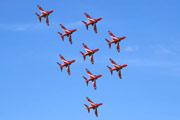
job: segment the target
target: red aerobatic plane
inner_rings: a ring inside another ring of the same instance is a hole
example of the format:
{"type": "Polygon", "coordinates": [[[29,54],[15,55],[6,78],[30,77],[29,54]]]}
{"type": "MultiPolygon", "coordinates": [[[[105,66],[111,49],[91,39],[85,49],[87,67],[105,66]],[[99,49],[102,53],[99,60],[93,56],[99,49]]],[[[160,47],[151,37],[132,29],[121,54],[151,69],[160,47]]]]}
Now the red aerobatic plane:
{"type": "Polygon", "coordinates": [[[83,42],[82,46],[83,45],[86,51],[86,53],[84,53],[80,51],[83,56],[85,62],[85,58],[88,54],[91,60],[91,63],[94,64],[93,54],[99,50],[100,49],[89,49],[83,42]]]}
{"type": "Polygon", "coordinates": [[[85,25],[88,31],[88,25],[90,25],[90,23],[93,27],[96,34],[97,33],[97,29],[96,24],[98,21],[102,19],[102,17],[93,19],[94,18],[91,18],[85,11],[84,15],[85,14],[89,21],[89,22],[86,23],[85,21],[82,21],[85,25]]]}
{"type": "Polygon", "coordinates": [[[70,75],[70,70],[69,66],[74,62],[76,61],[74,60],[67,61],[63,56],[59,55],[62,60],[64,63],[65,64],[61,64],[57,62],[57,63],[61,69],[61,73],[64,66],[65,66],[69,75],[70,75]]]}
{"type": "Polygon", "coordinates": [[[113,35],[111,31],[108,31],[108,32],[110,35],[112,39],[112,41],[110,41],[106,39],[105,39],[108,43],[109,44],[109,48],[111,48],[111,44],[114,43],[115,43],[116,47],[119,53],[120,51],[119,42],[123,39],[127,38],[126,37],[126,36],[121,37],[117,37],[114,35],[113,35]]]}
{"type": "Polygon", "coordinates": [[[114,70],[116,70],[118,73],[119,78],[121,79],[122,78],[121,73],[121,69],[127,66],[127,64],[119,65],[117,65],[110,57],[110,60],[112,63],[114,67],[115,68],[109,68],[111,67],[107,66],[109,69],[111,73],[112,76],[114,70]]]}
{"type": "Polygon", "coordinates": [[[41,15],[40,15],[36,13],[35,13],[38,17],[41,23],[41,18],[44,17],[48,26],[49,26],[49,24],[48,15],[54,11],[52,10],[48,11],[44,11],[39,5],[36,6],[40,9],[41,15]]]}
{"type": "Polygon", "coordinates": [[[62,34],[63,33],[58,32],[62,38],[63,42],[64,40],[64,36],[67,36],[69,39],[69,41],[72,45],[72,41],[71,34],[77,30],[78,29],[68,30],[61,24],[60,25],[64,31],[66,33],[62,34]]]}
{"type": "Polygon", "coordinates": [[[88,87],[88,82],[91,81],[93,82],[94,89],[96,90],[96,79],[97,79],[102,76],[101,74],[97,75],[93,75],[87,68],[86,70],[87,72],[90,77],[88,80],[87,78],[83,76],[83,77],[85,80],[88,87]]]}
{"type": "Polygon", "coordinates": [[[84,104],[88,110],[88,113],[90,113],[90,109],[93,109],[96,115],[97,118],[98,116],[97,108],[101,105],[103,105],[103,103],[93,103],[87,96],[86,98],[89,102],[91,105],[92,106],[86,106],[88,105],[84,104]]]}

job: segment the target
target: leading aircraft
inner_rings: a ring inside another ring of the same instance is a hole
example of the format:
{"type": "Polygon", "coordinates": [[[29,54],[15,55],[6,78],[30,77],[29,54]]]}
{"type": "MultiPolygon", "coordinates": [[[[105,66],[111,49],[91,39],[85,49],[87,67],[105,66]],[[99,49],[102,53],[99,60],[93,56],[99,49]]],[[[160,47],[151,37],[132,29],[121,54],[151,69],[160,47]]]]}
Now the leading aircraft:
{"type": "Polygon", "coordinates": [[[70,74],[70,67],[69,67],[74,61],[75,63],[75,60],[71,60],[69,61],[65,59],[62,55],[59,55],[62,60],[64,64],[61,64],[57,62],[57,63],[61,69],[61,73],[63,69],[63,67],[67,67],[66,68],[69,76],[70,74]]]}
{"type": "Polygon", "coordinates": [[[62,38],[63,42],[64,40],[64,36],[67,36],[69,39],[69,41],[72,45],[72,41],[71,34],[77,30],[78,29],[68,30],[61,24],[60,25],[62,29],[63,29],[65,33],[63,34],[59,32],[58,32],[62,38]]]}
{"type": "Polygon", "coordinates": [[[85,80],[88,87],[88,82],[91,81],[93,82],[94,89],[96,90],[96,81],[100,76],[101,78],[102,74],[97,75],[93,75],[87,68],[86,71],[90,77],[88,80],[87,78],[83,76],[83,77],[85,80]]]}
{"type": "Polygon", "coordinates": [[[110,35],[112,39],[112,41],[110,41],[106,39],[104,39],[108,42],[109,48],[111,48],[111,44],[114,43],[115,43],[116,47],[118,52],[120,52],[119,42],[127,37],[125,36],[121,37],[117,37],[110,31],[107,32],[110,34],[110,35]]]}
{"type": "Polygon", "coordinates": [[[91,60],[91,63],[94,64],[93,54],[98,51],[100,50],[98,49],[89,49],[83,42],[82,44],[86,51],[86,53],[84,53],[80,51],[80,52],[83,56],[85,62],[85,59],[88,54],[91,60]]]}
{"type": "Polygon", "coordinates": [[[98,18],[93,18],[95,19],[91,18],[86,12],[84,13],[87,18],[88,18],[89,22],[86,23],[85,21],[81,21],[85,24],[87,31],[88,29],[88,25],[92,25],[94,29],[95,33],[97,33],[97,29],[96,24],[98,21],[102,19],[102,17],[98,18]]]}
{"type": "Polygon", "coordinates": [[[93,109],[95,113],[96,117],[98,117],[98,115],[97,108],[101,105],[103,105],[103,103],[93,103],[87,96],[86,98],[89,102],[91,106],[89,106],[85,104],[84,104],[88,110],[88,113],[90,113],[90,109],[93,109]]]}
{"type": "Polygon", "coordinates": [[[41,6],[37,5],[38,8],[40,9],[41,15],[40,15],[36,13],[35,13],[38,17],[41,23],[41,18],[44,17],[48,26],[49,26],[49,24],[48,15],[52,13],[54,10],[46,11],[43,10],[41,6]]]}
{"type": "Polygon", "coordinates": [[[112,68],[108,66],[107,66],[109,69],[111,73],[112,76],[114,70],[116,70],[118,73],[119,78],[121,79],[122,78],[121,73],[121,69],[127,66],[127,64],[119,65],[118,65],[114,62],[115,61],[110,58],[110,60],[112,63],[114,67],[115,68],[112,68]]]}

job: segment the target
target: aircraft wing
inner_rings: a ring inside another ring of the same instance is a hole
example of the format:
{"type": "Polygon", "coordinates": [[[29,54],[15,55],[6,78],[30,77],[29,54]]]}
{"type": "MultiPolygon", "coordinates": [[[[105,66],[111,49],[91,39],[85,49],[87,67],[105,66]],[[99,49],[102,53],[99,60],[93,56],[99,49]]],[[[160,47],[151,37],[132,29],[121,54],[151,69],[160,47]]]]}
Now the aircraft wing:
{"type": "Polygon", "coordinates": [[[93,76],[91,72],[86,68],[86,70],[89,76],[92,77],[93,76]]]}
{"type": "Polygon", "coordinates": [[[64,63],[68,63],[68,62],[63,56],[59,55],[62,60],[64,63]]]}
{"type": "Polygon", "coordinates": [[[97,30],[96,23],[94,23],[93,26],[95,33],[97,33],[97,30]]]}
{"type": "Polygon", "coordinates": [[[119,43],[120,42],[116,43],[115,44],[118,51],[119,52],[120,52],[120,48],[119,43]]]}
{"type": "Polygon", "coordinates": [[[68,74],[69,76],[70,74],[70,67],[68,66],[66,67],[68,74]]]}
{"type": "Polygon", "coordinates": [[[118,75],[120,79],[122,78],[121,73],[120,69],[119,71],[118,69],[118,75]]]}
{"type": "Polygon", "coordinates": [[[89,102],[91,105],[95,105],[94,104],[87,96],[86,98],[89,102]]]}
{"type": "Polygon", "coordinates": [[[113,61],[110,57],[110,60],[114,67],[118,66],[117,65],[114,61],[114,59],[113,61]]]}
{"type": "Polygon", "coordinates": [[[86,17],[87,17],[89,21],[92,21],[94,19],[90,17],[91,16],[86,13],[86,12],[84,13],[86,17]]]}
{"type": "Polygon", "coordinates": [[[96,90],[96,81],[93,81],[93,85],[95,90],[96,90]]]}
{"type": "Polygon", "coordinates": [[[46,14],[45,19],[48,26],[49,26],[48,14],[47,16],[46,14]]]}
{"type": "Polygon", "coordinates": [[[65,33],[67,30],[61,23],[60,25],[61,27],[64,31],[65,33]]]}
{"type": "Polygon", "coordinates": [[[96,117],[98,117],[98,115],[97,108],[95,109],[94,110],[96,117]]]}
{"type": "Polygon", "coordinates": [[[86,51],[87,52],[91,51],[83,42],[82,46],[83,45],[86,51]]]}
{"type": "Polygon", "coordinates": [[[45,13],[45,12],[42,8],[41,6],[37,5],[37,6],[39,9],[41,13],[45,13]]]}
{"type": "Polygon", "coordinates": [[[94,62],[93,55],[88,56],[90,57],[92,65],[93,63],[94,65],[94,62]]]}
{"type": "Polygon", "coordinates": [[[108,32],[112,38],[116,36],[109,30],[108,32]]]}
{"type": "Polygon", "coordinates": [[[69,41],[72,45],[72,39],[70,34],[68,37],[69,39],[69,41]]]}

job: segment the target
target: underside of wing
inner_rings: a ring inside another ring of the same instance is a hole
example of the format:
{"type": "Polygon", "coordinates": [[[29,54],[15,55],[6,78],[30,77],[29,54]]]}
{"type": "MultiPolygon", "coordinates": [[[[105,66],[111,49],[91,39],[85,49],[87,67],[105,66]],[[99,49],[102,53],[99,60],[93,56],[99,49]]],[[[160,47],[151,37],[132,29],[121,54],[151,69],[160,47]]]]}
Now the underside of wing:
{"type": "Polygon", "coordinates": [[[98,116],[98,114],[97,109],[94,109],[94,111],[97,118],[98,116]]]}
{"type": "Polygon", "coordinates": [[[46,14],[45,19],[48,26],[49,26],[48,14],[47,16],[46,14]]]}
{"type": "Polygon", "coordinates": [[[92,21],[94,19],[90,17],[92,16],[88,15],[86,12],[84,13],[86,17],[87,17],[89,21],[92,21]]]}
{"type": "Polygon", "coordinates": [[[61,27],[64,31],[65,33],[67,30],[61,23],[60,25],[61,27]]]}
{"type": "Polygon", "coordinates": [[[119,51],[120,53],[120,49],[119,42],[115,43],[118,53],[119,51]]]}
{"type": "Polygon", "coordinates": [[[95,105],[94,104],[87,96],[86,98],[91,105],[95,105]]]}
{"type": "Polygon", "coordinates": [[[87,69],[86,70],[87,72],[90,77],[92,77],[93,76],[91,72],[87,69]]]}
{"type": "Polygon", "coordinates": [[[72,39],[70,34],[68,37],[69,39],[69,41],[72,45],[72,39]]]}
{"type": "Polygon", "coordinates": [[[93,26],[95,33],[97,33],[97,30],[96,23],[94,23],[93,26]]]}
{"type": "Polygon", "coordinates": [[[87,46],[88,45],[85,45],[84,43],[82,44],[86,51],[87,52],[91,51],[90,50],[87,46]]]}
{"type": "Polygon", "coordinates": [[[45,12],[42,8],[41,6],[37,5],[37,6],[39,9],[41,13],[45,13],[45,12]]]}
{"type": "Polygon", "coordinates": [[[94,64],[94,62],[93,55],[90,55],[90,59],[92,64],[94,64]]]}
{"type": "Polygon", "coordinates": [[[119,71],[118,69],[118,75],[120,79],[122,78],[121,73],[120,69],[119,71]]]}
{"type": "Polygon", "coordinates": [[[93,85],[95,90],[96,90],[96,81],[93,81],[93,85]]]}
{"type": "Polygon", "coordinates": [[[70,74],[70,67],[68,66],[66,67],[68,74],[69,76],[70,74]]]}
{"type": "Polygon", "coordinates": [[[116,36],[109,30],[108,32],[112,38],[116,36]]]}
{"type": "Polygon", "coordinates": [[[66,64],[68,62],[63,56],[59,55],[63,62],[64,63],[66,64]]]}
{"type": "Polygon", "coordinates": [[[118,66],[117,65],[114,61],[114,59],[113,61],[110,57],[110,60],[114,67],[118,66]]]}

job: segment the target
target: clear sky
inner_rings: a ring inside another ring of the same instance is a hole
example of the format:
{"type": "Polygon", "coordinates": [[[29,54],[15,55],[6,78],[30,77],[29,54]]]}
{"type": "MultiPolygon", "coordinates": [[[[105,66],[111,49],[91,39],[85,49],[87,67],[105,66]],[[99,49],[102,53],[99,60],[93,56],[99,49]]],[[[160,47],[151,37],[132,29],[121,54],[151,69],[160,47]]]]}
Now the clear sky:
{"type": "Polygon", "coordinates": [[[0,0],[0,6],[1,15],[0,24],[0,105],[0,120],[90,120],[94,119],[107,120],[180,120],[180,29],[180,4],[179,0],[70,0],[66,1],[54,0],[41,0],[37,1],[33,0],[0,0]],[[104,38],[111,39],[107,31],[110,30],[117,36],[127,36],[127,38],[120,42],[120,53],[117,52],[114,43],[110,50],[104,38]],[[88,12],[93,18],[104,17],[97,25],[98,33],[96,35],[90,25],[88,32],[81,20],[88,21],[83,12],[88,12]],[[108,58],[114,59],[119,64],[128,64],[128,66],[122,70],[122,80],[119,79],[115,71],[112,77],[106,65],[112,66],[108,58]],[[88,57],[84,63],[80,51],[85,52],[82,43],[87,44],[89,48],[93,49],[97,48],[101,49],[94,55],[95,65],[91,64],[88,57]],[[87,87],[85,82],[82,76],[89,77],[85,70],[87,68],[94,74],[103,74],[103,76],[97,80],[97,91],[93,89],[92,83],[87,87]],[[104,104],[98,108],[99,117],[96,118],[93,111],[89,114],[83,104],[89,104],[86,99],[86,95],[95,102],[103,102],[104,104]],[[49,17],[50,27],[47,26],[43,18],[40,24],[34,12],[41,13],[37,7],[38,3],[44,10],[55,10],[49,17]],[[63,32],[59,25],[62,24],[69,29],[77,28],[78,30],[72,34],[72,38],[73,44],[71,45],[66,37],[63,43],[57,32],[63,32]],[[56,62],[62,62],[58,54],[62,54],[67,60],[76,59],[76,62],[70,66],[71,72],[70,77],[65,69],[61,72],[56,62]]]}

